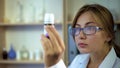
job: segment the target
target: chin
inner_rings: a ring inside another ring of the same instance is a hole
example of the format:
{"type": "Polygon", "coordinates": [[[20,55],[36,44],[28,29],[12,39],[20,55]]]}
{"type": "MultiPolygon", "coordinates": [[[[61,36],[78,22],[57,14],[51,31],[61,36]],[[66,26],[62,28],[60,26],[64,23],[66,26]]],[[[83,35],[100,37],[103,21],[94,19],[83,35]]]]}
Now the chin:
{"type": "Polygon", "coordinates": [[[83,49],[79,49],[79,52],[83,54],[91,53],[87,50],[83,49]]]}

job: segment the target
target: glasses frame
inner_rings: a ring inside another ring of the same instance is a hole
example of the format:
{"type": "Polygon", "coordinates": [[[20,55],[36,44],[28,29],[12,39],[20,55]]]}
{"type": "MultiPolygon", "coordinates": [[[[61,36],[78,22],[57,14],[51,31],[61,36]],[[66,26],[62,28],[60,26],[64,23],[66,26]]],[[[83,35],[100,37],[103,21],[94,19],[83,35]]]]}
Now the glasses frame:
{"type": "Polygon", "coordinates": [[[70,31],[73,36],[77,36],[79,35],[82,30],[85,35],[91,35],[92,35],[96,33],[97,31],[102,30],[104,30],[100,27],[96,26],[87,26],[83,28],[78,27],[74,28],[71,28],[70,31]],[[93,33],[91,33],[87,34],[85,31],[86,27],[87,29],[89,27],[94,27],[95,28],[95,32],[93,33]],[[79,32],[77,35],[75,35],[75,31],[76,29],[80,31],[79,32]]]}

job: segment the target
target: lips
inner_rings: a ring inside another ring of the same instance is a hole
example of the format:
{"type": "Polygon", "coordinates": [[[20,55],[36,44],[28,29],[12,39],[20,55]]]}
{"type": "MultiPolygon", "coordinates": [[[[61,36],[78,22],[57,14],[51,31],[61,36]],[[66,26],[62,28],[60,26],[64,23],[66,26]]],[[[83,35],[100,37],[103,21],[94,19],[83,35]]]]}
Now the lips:
{"type": "Polygon", "coordinates": [[[78,43],[78,46],[81,48],[85,48],[87,45],[88,44],[82,43],[78,43]]]}

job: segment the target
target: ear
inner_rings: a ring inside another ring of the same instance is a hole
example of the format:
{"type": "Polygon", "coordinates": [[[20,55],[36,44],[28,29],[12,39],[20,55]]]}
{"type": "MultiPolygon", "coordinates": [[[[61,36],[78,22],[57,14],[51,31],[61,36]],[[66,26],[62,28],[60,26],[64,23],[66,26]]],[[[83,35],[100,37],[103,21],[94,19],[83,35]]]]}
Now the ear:
{"type": "Polygon", "coordinates": [[[111,41],[112,37],[111,36],[107,36],[106,39],[107,42],[111,41]]]}

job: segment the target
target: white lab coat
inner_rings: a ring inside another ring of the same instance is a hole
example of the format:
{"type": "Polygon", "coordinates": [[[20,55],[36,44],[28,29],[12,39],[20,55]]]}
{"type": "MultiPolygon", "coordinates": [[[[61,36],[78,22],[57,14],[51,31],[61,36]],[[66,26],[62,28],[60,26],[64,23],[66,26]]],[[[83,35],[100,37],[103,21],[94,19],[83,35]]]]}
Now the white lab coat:
{"type": "MultiPolygon", "coordinates": [[[[120,58],[117,57],[115,52],[114,48],[111,48],[110,52],[108,54],[99,66],[99,68],[120,68],[120,58]]],[[[89,61],[89,54],[79,54],[81,55],[77,55],[73,61],[68,68],[86,68],[89,61]]],[[[51,68],[66,68],[66,67],[63,61],[61,59],[57,64],[50,67],[51,68]]]]}

